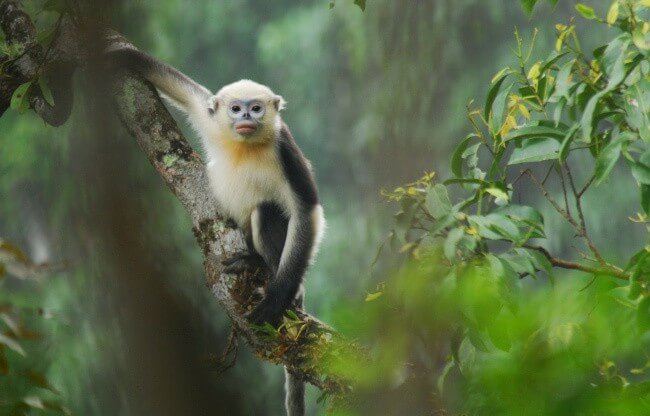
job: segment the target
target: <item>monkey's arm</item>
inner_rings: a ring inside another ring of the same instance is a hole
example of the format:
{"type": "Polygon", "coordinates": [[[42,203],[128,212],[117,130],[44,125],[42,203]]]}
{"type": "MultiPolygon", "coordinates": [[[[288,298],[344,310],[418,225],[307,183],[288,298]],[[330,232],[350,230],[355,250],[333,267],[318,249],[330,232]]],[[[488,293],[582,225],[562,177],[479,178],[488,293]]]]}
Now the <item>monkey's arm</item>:
{"type": "Polygon", "coordinates": [[[280,322],[284,311],[290,307],[300,288],[303,277],[315,253],[323,231],[324,220],[314,179],[307,161],[299,150],[287,128],[283,126],[279,139],[279,154],[282,166],[292,191],[295,206],[286,223],[286,236],[278,259],[265,241],[271,242],[275,237],[263,233],[278,235],[271,227],[263,226],[258,231],[263,234],[259,238],[264,246],[262,255],[270,266],[275,275],[267,286],[264,299],[250,314],[249,319],[256,324],[270,323],[275,326],[280,322]]]}
{"type": "Polygon", "coordinates": [[[209,90],[176,69],[139,50],[132,48],[122,48],[106,51],[112,64],[131,70],[139,74],[149,81],[167,98],[178,107],[190,115],[207,112],[208,102],[212,94],[209,90]]]}

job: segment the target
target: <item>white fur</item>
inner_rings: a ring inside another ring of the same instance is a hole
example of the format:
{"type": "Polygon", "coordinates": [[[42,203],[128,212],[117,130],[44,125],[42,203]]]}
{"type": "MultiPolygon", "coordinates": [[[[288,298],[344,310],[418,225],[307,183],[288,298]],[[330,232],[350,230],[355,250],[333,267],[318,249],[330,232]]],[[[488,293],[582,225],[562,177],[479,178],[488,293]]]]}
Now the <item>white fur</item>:
{"type": "Polygon", "coordinates": [[[246,225],[256,206],[265,201],[277,201],[282,206],[291,208],[294,204],[290,187],[284,176],[283,172],[273,148],[269,147],[263,154],[262,160],[234,162],[219,151],[212,152],[211,158],[207,165],[207,171],[212,189],[225,214],[231,217],[241,226],[246,225]]]}
{"type": "Polygon", "coordinates": [[[325,233],[326,227],[326,223],[322,206],[319,204],[314,207],[311,213],[312,218],[312,222],[314,229],[314,243],[311,250],[310,259],[313,262],[320,248],[320,245],[325,233]]]}

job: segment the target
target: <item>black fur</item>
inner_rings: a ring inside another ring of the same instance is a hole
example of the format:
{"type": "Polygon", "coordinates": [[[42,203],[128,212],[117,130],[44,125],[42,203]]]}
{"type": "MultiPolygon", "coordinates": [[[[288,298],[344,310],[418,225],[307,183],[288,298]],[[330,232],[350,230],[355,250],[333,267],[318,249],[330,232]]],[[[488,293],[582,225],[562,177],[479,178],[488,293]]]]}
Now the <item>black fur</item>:
{"type": "Polygon", "coordinates": [[[302,153],[295,142],[286,124],[283,124],[280,132],[279,143],[279,147],[280,159],[287,179],[295,195],[306,209],[318,204],[319,200],[315,181],[307,160],[302,153]]]}
{"type": "Polygon", "coordinates": [[[260,253],[267,261],[270,268],[277,271],[267,286],[265,297],[249,316],[250,321],[258,325],[268,322],[275,326],[279,325],[285,310],[290,307],[300,289],[303,277],[309,264],[311,252],[315,238],[312,211],[319,201],[315,182],[307,160],[300,151],[286,125],[283,125],[278,140],[277,147],[284,174],[293,192],[297,208],[292,214],[293,218],[285,219],[283,210],[275,204],[262,203],[259,207],[261,219],[259,233],[264,246],[268,240],[269,246],[266,253],[260,253]],[[294,227],[294,243],[285,257],[284,262],[280,264],[287,235],[292,232],[288,226],[294,227]],[[282,249],[278,252],[280,238],[284,234],[282,249]]]}
{"type": "Polygon", "coordinates": [[[287,234],[288,223],[289,219],[282,208],[277,204],[273,202],[264,202],[258,206],[260,228],[259,233],[261,241],[265,251],[262,255],[274,276],[277,273],[287,234]]]}

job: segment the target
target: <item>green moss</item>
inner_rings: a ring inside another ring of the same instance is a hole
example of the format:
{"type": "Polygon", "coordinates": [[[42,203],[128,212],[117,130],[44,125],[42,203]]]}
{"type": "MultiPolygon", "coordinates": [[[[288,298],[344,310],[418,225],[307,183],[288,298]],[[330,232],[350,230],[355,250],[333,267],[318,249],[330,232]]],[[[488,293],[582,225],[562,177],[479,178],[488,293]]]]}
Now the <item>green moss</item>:
{"type": "Polygon", "coordinates": [[[168,168],[172,166],[179,158],[177,155],[173,154],[167,154],[163,156],[163,160],[162,160],[165,167],[168,168]]]}

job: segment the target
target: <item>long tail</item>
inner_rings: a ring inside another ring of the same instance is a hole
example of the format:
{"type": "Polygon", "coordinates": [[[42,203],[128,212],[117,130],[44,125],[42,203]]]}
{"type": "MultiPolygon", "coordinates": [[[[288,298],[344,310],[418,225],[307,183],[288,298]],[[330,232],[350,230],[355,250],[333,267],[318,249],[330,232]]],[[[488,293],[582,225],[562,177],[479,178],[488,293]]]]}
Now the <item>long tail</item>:
{"type": "Polygon", "coordinates": [[[288,416],[305,416],[305,383],[294,375],[288,370],[285,367],[285,390],[286,388],[285,405],[288,416]]]}

